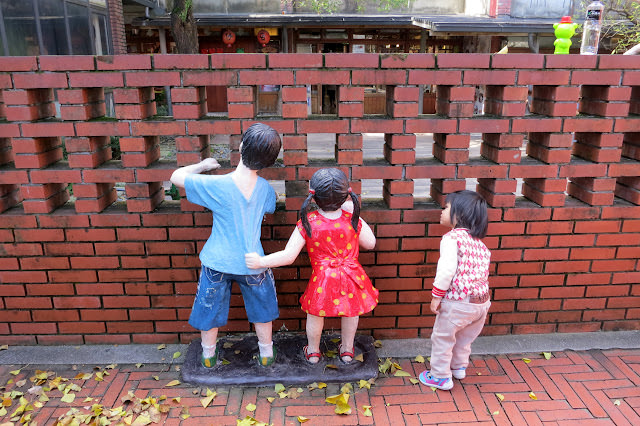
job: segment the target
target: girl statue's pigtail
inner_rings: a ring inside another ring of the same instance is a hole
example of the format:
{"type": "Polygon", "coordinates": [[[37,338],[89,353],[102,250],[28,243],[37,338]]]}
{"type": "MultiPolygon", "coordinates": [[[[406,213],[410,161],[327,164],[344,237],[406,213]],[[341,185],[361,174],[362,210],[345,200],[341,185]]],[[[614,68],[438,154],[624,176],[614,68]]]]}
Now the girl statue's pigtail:
{"type": "Polygon", "coordinates": [[[360,207],[359,198],[349,187],[349,195],[350,195],[353,202],[353,212],[352,216],[351,221],[352,226],[357,233],[358,231],[359,220],[360,212],[360,207]]]}
{"type": "Polygon", "coordinates": [[[315,191],[310,190],[308,195],[301,207],[299,213],[301,222],[305,231],[306,231],[307,237],[311,238],[312,233],[311,232],[311,227],[307,216],[307,212],[309,204],[314,195],[315,191]]]}

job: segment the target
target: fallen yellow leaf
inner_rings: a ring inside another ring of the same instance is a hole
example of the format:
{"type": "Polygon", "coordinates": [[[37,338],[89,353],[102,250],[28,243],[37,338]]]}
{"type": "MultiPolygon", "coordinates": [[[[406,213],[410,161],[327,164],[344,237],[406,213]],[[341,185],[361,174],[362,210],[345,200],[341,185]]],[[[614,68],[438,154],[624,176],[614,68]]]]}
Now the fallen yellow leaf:
{"type": "Polygon", "coordinates": [[[404,371],[397,370],[394,374],[395,377],[407,377],[411,376],[408,372],[404,371]]]}
{"type": "Polygon", "coordinates": [[[505,398],[503,394],[497,393],[495,394],[500,401],[503,401],[505,398]]]}
{"type": "Polygon", "coordinates": [[[425,362],[425,358],[421,355],[419,355],[415,357],[414,361],[416,362],[423,363],[425,362]]]}
{"type": "Polygon", "coordinates": [[[375,340],[374,343],[374,347],[379,348],[381,348],[383,346],[382,341],[378,340],[375,340]]]}
{"type": "Polygon", "coordinates": [[[549,360],[552,356],[553,355],[549,352],[542,352],[542,354],[546,360],[549,360]]]}
{"type": "Polygon", "coordinates": [[[173,359],[175,359],[181,356],[181,352],[178,351],[173,354],[173,359]]]}
{"type": "Polygon", "coordinates": [[[491,415],[495,415],[494,416],[499,414],[499,411],[495,411],[491,413],[493,414],[491,415]]]}
{"type": "Polygon", "coordinates": [[[65,393],[61,399],[62,402],[72,403],[73,402],[75,398],[75,394],[73,393],[65,393]]]}
{"type": "Polygon", "coordinates": [[[620,400],[615,400],[614,403],[614,405],[619,406],[621,404],[620,400]]]}
{"type": "Polygon", "coordinates": [[[372,415],[371,408],[373,407],[366,405],[365,405],[361,408],[363,408],[363,415],[367,417],[371,417],[372,415]]]}
{"type": "Polygon", "coordinates": [[[200,400],[201,404],[206,409],[216,396],[218,392],[214,392],[207,388],[206,395],[206,397],[200,400]]]}
{"type": "Polygon", "coordinates": [[[166,345],[165,344],[161,344],[157,346],[157,350],[162,350],[166,348],[166,345]]]}
{"type": "Polygon", "coordinates": [[[364,362],[364,357],[362,353],[358,355],[353,359],[357,361],[358,361],[362,363],[364,362]]]}
{"type": "Polygon", "coordinates": [[[20,372],[21,370],[19,369],[17,370],[10,371],[10,375],[11,374],[15,376],[21,373],[20,372]]]}
{"type": "Polygon", "coordinates": [[[173,386],[180,385],[180,381],[178,380],[175,380],[171,381],[164,386],[168,387],[173,386]]]}
{"type": "Polygon", "coordinates": [[[534,400],[535,400],[539,399],[537,397],[534,393],[535,392],[530,392],[529,395],[530,398],[534,400]]]}
{"type": "Polygon", "coordinates": [[[154,380],[159,381],[159,376],[152,376],[154,380]]]}
{"type": "Polygon", "coordinates": [[[140,368],[145,364],[141,363],[136,363],[135,366],[136,364],[136,368],[140,368]]]}
{"type": "Polygon", "coordinates": [[[318,383],[318,388],[321,389],[326,388],[327,386],[327,384],[323,382],[319,382],[321,383],[318,383]]]}
{"type": "Polygon", "coordinates": [[[416,384],[420,383],[419,382],[419,380],[414,378],[409,378],[410,382],[415,385],[416,384]]]}
{"type": "Polygon", "coordinates": [[[8,350],[8,347],[10,347],[6,344],[2,345],[0,345],[0,351],[3,350],[8,350]]]}
{"type": "Polygon", "coordinates": [[[172,398],[172,401],[175,401],[176,403],[180,403],[181,399],[181,397],[176,397],[172,398]]]}
{"type": "Polygon", "coordinates": [[[367,380],[360,380],[359,383],[359,388],[362,389],[360,388],[367,387],[365,388],[370,389],[371,385],[367,380]]]}
{"type": "Polygon", "coordinates": [[[268,397],[266,398],[269,403],[271,403],[276,399],[273,397],[268,397]]]}
{"type": "Polygon", "coordinates": [[[275,393],[279,393],[284,391],[286,389],[284,385],[279,383],[275,385],[274,389],[275,393]]]}
{"type": "Polygon", "coordinates": [[[352,393],[353,389],[351,383],[347,383],[341,387],[341,393],[345,394],[352,393]]]}
{"type": "Polygon", "coordinates": [[[245,406],[245,409],[250,412],[254,412],[257,408],[258,407],[254,404],[250,403],[245,406]]]}
{"type": "Polygon", "coordinates": [[[529,363],[532,361],[528,358],[522,358],[523,361],[528,364],[529,363]]]}
{"type": "Polygon", "coordinates": [[[303,423],[309,421],[310,419],[303,416],[298,416],[297,419],[300,423],[303,423]]]}

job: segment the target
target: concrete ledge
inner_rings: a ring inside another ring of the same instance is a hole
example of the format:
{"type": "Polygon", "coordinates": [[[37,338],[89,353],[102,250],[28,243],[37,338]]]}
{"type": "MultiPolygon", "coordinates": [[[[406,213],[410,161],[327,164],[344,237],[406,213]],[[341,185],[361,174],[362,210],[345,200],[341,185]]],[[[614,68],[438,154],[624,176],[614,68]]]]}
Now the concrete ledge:
{"type": "MultiPolygon", "coordinates": [[[[132,344],[128,345],[37,346],[10,346],[8,350],[0,351],[0,365],[18,365],[33,364],[40,365],[77,364],[102,364],[170,363],[175,352],[181,352],[181,356],[173,361],[174,364],[183,364],[188,345],[184,344],[168,344],[164,350],[158,350],[156,345],[146,345],[132,344]]],[[[572,350],[607,349],[619,348],[623,349],[640,348],[640,330],[633,331],[541,334],[494,336],[480,336],[472,346],[472,353],[477,355],[488,354],[528,353],[532,352],[572,350]]],[[[430,339],[388,339],[382,341],[382,347],[376,350],[378,357],[411,358],[418,355],[429,356],[431,350],[430,339]]]]}

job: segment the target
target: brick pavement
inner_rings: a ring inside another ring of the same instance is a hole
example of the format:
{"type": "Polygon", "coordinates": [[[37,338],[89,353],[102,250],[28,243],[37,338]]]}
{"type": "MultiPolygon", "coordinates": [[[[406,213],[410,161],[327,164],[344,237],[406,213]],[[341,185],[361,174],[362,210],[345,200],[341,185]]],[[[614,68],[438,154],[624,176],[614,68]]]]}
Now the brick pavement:
{"type": "MultiPolygon", "coordinates": [[[[330,384],[321,389],[287,387],[282,399],[272,387],[223,387],[209,390],[217,394],[205,409],[201,401],[206,397],[207,389],[183,384],[166,386],[175,380],[180,380],[179,365],[160,364],[140,365],[114,365],[0,366],[0,380],[3,395],[2,404],[7,412],[0,417],[0,424],[11,421],[11,415],[27,402],[31,404],[23,415],[30,425],[52,425],[61,416],[88,424],[97,419],[86,414],[109,416],[110,410],[122,406],[127,413],[121,416],[110,416],[123,424],[145,424],[154,420],[160,425],[236,425],[238,420],[249,416],[260,422],[276,425],[298,425],[298,416],[309,419],[304,425],[394,425],[458,424],[491,425],[640,425],[640,349],[553,352],[549,360],[539,353],[508,355],[474,355],[465,379],[457,382],[451,391],[436,390],[411,382],[424,368],[423,364],[407,358],[393,359],[410,377],[380,375],[369,390],[353,382],[349,400],[353,412],[348,415],[334,414],[335,406],[325,402],[326,397],[342,393],[342,384],[330,384]],[[75,394],[74,402],[61,402],[62,393],[58,388],[45,392],[49,401],[34,404],[39,398],[27,391],[34,385],[30,380],[37,370],[56,372],[42,386],[47,387],[56,376],[69,380],[60,382],[67,392],[75,394]],[[74,378],[80,373],[91,373],[90,379],[74,378]],[[364,406],[370,406],[371,417],[364,414],[364,406]],[[122,404],[127,395],[132,401],[122,404]],[[96,381],[100,374],[105,380],[96,381]]],[[[12,422],[19,424],[19,413],[12,422]]]]}

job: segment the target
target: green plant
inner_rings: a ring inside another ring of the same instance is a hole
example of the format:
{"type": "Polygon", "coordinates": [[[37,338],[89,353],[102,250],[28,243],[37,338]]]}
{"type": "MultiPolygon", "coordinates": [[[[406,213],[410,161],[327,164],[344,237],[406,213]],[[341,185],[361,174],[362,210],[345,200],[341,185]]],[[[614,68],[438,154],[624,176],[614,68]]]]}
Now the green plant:
{"type": "Polygon", "coordinates": [[[112,153],[112,159],[115,160],[119,160],[121,157],[121,151],[120,147],[119,138],[118,136],[111,136],[110,139],[110,145],[112,153]]]}
{"type": "Polygon", "coordinates": [[[170,189],[169,189],[165,191],[165,195],[170,196],[172,200],[180,200],[181,197],[180,196],[178,188],[173,184],[172,184],[170,189]]]}

